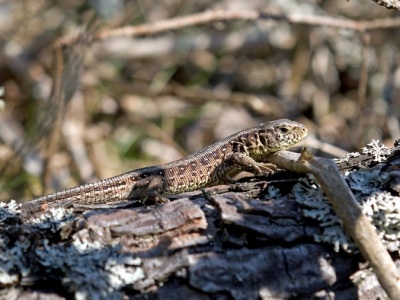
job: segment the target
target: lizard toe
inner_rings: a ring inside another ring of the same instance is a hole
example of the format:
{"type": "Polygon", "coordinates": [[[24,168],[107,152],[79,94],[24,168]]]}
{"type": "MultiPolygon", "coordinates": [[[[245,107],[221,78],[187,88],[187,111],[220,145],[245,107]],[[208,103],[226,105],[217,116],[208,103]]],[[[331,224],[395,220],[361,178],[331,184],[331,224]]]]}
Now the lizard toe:
{"type": "Polygon", "coordinates": [[[265,175],[270,176],[274,174],[277,169],[276,165],[268,163],[261,163],[263,164],[259,164],[259,166],[258,166],[261,172],[261,175],[265,175]]]}

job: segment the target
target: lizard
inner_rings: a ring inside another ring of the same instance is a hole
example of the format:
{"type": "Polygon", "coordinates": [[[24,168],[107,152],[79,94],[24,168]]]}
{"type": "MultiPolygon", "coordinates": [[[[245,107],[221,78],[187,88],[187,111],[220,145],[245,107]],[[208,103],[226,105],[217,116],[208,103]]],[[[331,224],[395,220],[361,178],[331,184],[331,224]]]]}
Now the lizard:
{"type": "Polygon", "coordinates": [[[277,170],[276,166],[268,162],[267,154],[279,151],[295,144],[302,140],[307,134],[307,128],[301,123],[285,119],[263,122],[258,126],[243,130],[227,137],[207,147],[184,158],[168,163],[138,169],[115,176],[50,194],[32,200],[22,204],[22,210],[28,213],[42,211],[54,206],[88,205],[107,204],[137,199],[145,201],[150,199],[156,202],[168,202],[167,196],[191,191],[223,181],[231,183],[235,181],[230,176],[243,171],[251,172],[256,176],[271,175],[277,170]]]}

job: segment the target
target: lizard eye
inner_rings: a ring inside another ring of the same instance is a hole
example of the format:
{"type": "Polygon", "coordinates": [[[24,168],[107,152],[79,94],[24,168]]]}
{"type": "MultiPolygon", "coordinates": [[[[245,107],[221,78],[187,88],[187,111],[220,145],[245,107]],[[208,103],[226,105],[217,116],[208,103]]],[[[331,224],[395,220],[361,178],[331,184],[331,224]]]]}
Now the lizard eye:
{"type": "Polygon", "coordinates": [[[279,131],[284,134],[288,132],[290,130],[286,127],[281,127],[280,126],[279,131]]]}

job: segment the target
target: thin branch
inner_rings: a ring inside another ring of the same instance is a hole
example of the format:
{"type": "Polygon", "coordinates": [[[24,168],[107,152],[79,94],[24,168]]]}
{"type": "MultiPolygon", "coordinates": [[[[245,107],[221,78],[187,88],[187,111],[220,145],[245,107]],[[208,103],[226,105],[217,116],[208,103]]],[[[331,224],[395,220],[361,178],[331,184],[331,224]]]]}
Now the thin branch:
{"type": "Polygon", "coordinates": [[[358,132],[358,147],[360,148],[365,145],[366,139],[364,135],[362,134],[366,132],[367,121],[369,113],[368,108],[372,107],[372,103],[368,104],[366,99],[368,83],[369,56],[370,47],[370,36],[368,32],[364,32],[361,36],[362,42],[361,64],[360,77],[358,88],[358,99],[360,110],[360,116],[358,132]]]}
{"type": "MultiPolygon", "coordinates": [[[[174,30],[185,28],[191,26],[207,24],[220,21],[247,20],[267,20],[284,21],[293,24],[320,26],[324,26],[354,30],[362,32],[371,30],[393,28],[400,27],[400,18],[390,18],[378,19],[370,21],[357,21],[341,18],[336,18],[325,16],[299,15],[284,15],[265,12],[261,12],[249,10],[239,11],[213,10],[189,15],[135,26],[129,26],[113,29],[108,29],[100,31],[93,36],[92,42],[112,37],[127,36],[138,36],[149,35],[174,30]]],[[[72,43],[77,38],[73,36],[63,37],[56,44],[63,45],[72,43]]]]}
{"type": "Polygon", "coordinates": [[[286,151],[281,151],[268,156],[268,161],[288,170],[304,173],[312,173],[320,184],[341,221],[345,230],[356,243],[360,251],[373,269],[380,283],[390,299],[400,299],[399,273],[387,250],[383,245],[376,233],[375,229],[363,213],[350,189],[343,178],[340,174],[337,167],[331,160],[322,158],[313,157],[308,151],[304,150],[301,155],[286,151]]]}
{"type": "Polygon", "coordinates": [[[323,153],[331,155],[333,157],[343,157],[349,152],[347,151],[334,145],[330,144],[326,142],[322,142],[315,137],[309,136],[303,141],[303,145],[309,148],[315,149],[319,151],[322,151],[323,153]]]}

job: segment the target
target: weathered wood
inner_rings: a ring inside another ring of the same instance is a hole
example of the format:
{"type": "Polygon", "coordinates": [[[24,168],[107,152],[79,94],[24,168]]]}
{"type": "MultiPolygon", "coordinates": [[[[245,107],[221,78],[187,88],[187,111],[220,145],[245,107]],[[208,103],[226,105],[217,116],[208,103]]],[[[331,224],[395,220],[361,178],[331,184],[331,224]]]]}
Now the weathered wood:
{"type": "MultiPolygon", "coordinates": [[[[28,299],[46,295],[58,299],[75,297],[119,299],[125,295],[137,299],[159,298],[164,299],[227,299],[284,299],[292,297],[299,299],[322,298],[330,296],[342,299],[371,299],[385,295],[372,272],[366,272],[361,255],[343,251],[335,252],[333,245],[317,243],[314,238],[324,232],[317,221],[304,216],[303,209],[293,194],[293,187],[305,176],[286,172],[279,172],[270,178],[244,179],[234,185],[217,186],[179,196],[169,203],[143,207],[95,209],[81,212],[59,208],[45,214],[38,214],[23,218],[14,204],[0,206],[0,283],[3,288],[0,297],[23,297],[28,299]]],[[[392,157],[377,164],[373,155],[363,159],[357,157],[365,171],[380,166],[393,171],[381,186],[395,196],[398,179],[395,172],[400,160],[398,148],[392,148],[392,157]]],[[[353,170],[360,168],[349,159],[349,164],[353,170]]]]}
{"type": "Polygon", "coordinates": [[[377,235],[376,230],[371,223],[363,213],[354,196],[343,177],[339,175],[339,170],[333,162],[327,159],[309,157],[304,159],[304,156],[308,155],[306,151],[299,155],[281,151],[283,153],[272,154],[270,157],[272,162],[284,167],[297,171],[311,173],[314,175],[328,197],[337,214],[340,218],[344,228],[354,240],[362,254],[367,260],[377,275],[380,282],[391,299],[400,299],[400,274],[389,254],[377,235]]]}

